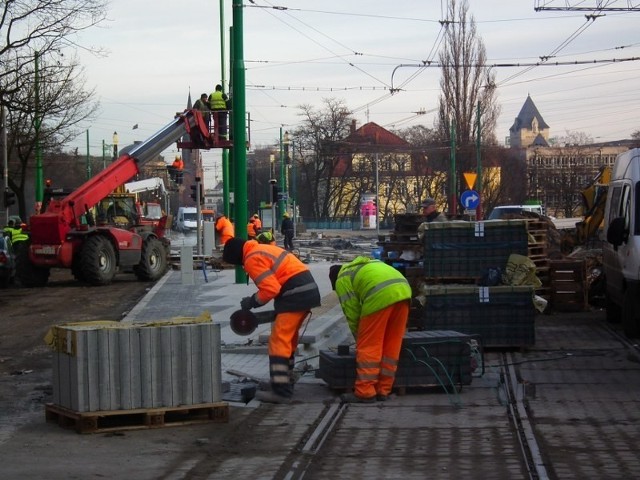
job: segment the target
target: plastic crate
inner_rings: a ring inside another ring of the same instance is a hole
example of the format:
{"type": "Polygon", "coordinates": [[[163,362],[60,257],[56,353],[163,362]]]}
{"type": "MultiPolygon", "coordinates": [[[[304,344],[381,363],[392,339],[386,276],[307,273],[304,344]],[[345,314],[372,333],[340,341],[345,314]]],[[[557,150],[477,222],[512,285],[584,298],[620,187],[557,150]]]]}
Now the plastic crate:
{"type": "Polygon", "coordinates": [[[418,327],[427,330],[451,329],[469,335],[479,335],[483,347],[523,347],[535,345],[535,308],[533,302],[534,289],[530,286],[506,286],[486,287],[441,285],[439,286],[426,286],[423,291],[426,301],[422,314],[422,324],[418,327]]]}
{"type": "Polygon", "coordinates": [[[497,267],[504,268],[510,255],[514,253],[526,256],[528,252],[528,242],[527,225],[525,220],[497,220],[481,222],[435,222],[426,224],[423,237],[424,251],[424,273],[426,277],[442,279],[477,279],[488,267],[497,267]]]}

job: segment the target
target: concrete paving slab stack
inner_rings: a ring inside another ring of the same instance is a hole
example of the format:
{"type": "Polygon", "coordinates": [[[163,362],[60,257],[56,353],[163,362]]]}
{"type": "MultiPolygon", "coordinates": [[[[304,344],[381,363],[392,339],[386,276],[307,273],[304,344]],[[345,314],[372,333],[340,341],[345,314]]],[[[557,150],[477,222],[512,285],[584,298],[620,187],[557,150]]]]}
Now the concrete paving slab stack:
{"type": "Polygon", "coordinates": [[[53,384],[53,404],[78,412],[125,410],[144,408],[172,407],[217,402],[221,401],[221,357],[220,324],[211,322],[168,321],[143,324],[124,324],[117,322],[99,322],[79,325],[73,324],[54,327],[53,384]]]}

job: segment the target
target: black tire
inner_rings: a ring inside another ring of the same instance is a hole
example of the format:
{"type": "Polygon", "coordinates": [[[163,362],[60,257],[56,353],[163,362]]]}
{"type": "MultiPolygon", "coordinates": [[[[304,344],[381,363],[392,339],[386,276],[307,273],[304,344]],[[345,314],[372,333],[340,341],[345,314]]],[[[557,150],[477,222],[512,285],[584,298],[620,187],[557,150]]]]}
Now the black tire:
{"type": "Polygon", "coordinates": [[[640,337],[640,311],[638,311],[638,303],[637,294],[633,288],[628,288],[624,295],[622,310],[623,331],[628,338],[635,338],[640,337]]]}
{"type": "Polygon", "coordinates": [[[79,270],[84,281],[92,285],[107,285],[111,283],[117,271],[116,256],[113,246],[109,240],[99,235],[95,235],[87,238],[81,250],[80,255],[79,270]]]}
{"type": "Polygon", "coordinates": [[[79,255],[74,258],[73,263],[71,269],[72,274],[77,281],[84,282],[86,281],[82,271],[81,261],[80,259],[81,255],[79,255]]]}
{"type": "Polygon", "coordinates": [[[168,264],[166,250],[161,241],[154,237],[150,237],[144,241],[142,250],[140,263],[134,269],[134,273],[139,280],[144,281],[155,281],[161,278],[167,270],[168,264]]]}
{"type": "Polygon", "coordinates": [[[29,245],[27,241],[14,244],[14,248],[16,256],[16,278],[21,286],[29,288],[39,287],[43,287],[47,284],[50,272],[50,268],[40,267],[33,265],[29,258],[29,245]]]}

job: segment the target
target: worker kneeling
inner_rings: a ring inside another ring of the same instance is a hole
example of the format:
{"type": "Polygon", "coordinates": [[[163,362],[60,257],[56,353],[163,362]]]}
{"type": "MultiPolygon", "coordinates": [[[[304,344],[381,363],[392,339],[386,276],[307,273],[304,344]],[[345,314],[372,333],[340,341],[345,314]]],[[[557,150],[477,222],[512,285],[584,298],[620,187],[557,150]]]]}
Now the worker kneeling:
{"type": "Polygon", "coordinates": [[[356,340],[356,370],[355,393],[342,394],[342,401],[367,403],[387,400],[392,390],[403,340],[410,310],[411,288],[405,277],[397,270],[381,261],[365,257],[358,257],[348,264],[331,266],[329,276],[332,287],[336,292],[349,327],[356,340]]]}
{"type": "Polygon", "coordinates": [[[299,330],[312,308],[320,306],[320,291],[307,266],[292,254],[275,245],[261,244],[255,241],[248,241],[233,237],[225,243],[223,251],[223,260],[234,265],[242,265],[250,278],[254,281],[258,289],[253,295],[242,299],[241,308],[245,310],[261,307],[273,299],[276,314],[268,344],[271,386],[272,390],[257,392],[256,399],[272,403],[289,403],[293,394],[295,353],[298,343],[299,330]]]}

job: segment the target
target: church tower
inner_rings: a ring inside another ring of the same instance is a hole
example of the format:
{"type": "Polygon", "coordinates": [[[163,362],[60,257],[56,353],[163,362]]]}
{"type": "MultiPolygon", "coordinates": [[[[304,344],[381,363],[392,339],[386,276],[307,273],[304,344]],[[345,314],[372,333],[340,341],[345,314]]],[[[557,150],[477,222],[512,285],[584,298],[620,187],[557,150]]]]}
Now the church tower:
{"type": "Polygon", "coordinates": [[[532,146],[549,146],[548,142],[549,136],[549,127],[544,120],[538,110],[529,94],[524,104],[509,131],[510,148],[526,148],[532,146]]]}

